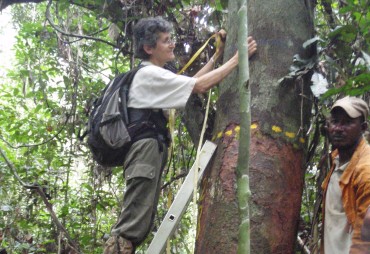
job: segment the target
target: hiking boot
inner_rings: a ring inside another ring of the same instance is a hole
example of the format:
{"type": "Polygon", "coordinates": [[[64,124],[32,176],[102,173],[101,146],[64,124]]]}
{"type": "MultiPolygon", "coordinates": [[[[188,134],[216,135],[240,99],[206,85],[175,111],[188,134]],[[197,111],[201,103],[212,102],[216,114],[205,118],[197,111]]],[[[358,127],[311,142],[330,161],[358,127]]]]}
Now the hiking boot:
{"type": "Polygon", "coordinates": [[[133,254],[133,247],[132,243],[128,240],[124,238],[117,236],[111,236],[107,241],[105,244],[105,248],[104,249],[103,254],[133,254]]]}

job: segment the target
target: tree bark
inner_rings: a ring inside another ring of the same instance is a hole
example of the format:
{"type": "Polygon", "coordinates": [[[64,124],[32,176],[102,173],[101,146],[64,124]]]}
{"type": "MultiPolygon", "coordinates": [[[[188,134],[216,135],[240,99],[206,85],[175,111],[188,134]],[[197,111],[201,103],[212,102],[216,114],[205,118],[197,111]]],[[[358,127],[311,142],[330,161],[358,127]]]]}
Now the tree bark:
{"type": "MultiPolygon", "coordinates": [[[[251,253],[294,253],[297,229],[299,218],[304,176],[304,161],[306,144],[303,137],[308,127],[310,112],[310,105],[309,77],[302,77],[294,82],[280,84],[279,80],[287,75],[294,55],[299,54],[303,57],[310,57],[315,51],[302,49],[302,44],[313,36],[313,23],[312,16],[313,8],[308,1],[279,0],[275,1],[263,0],[250,0],[248,4],[249,32],[258,42],[258,53],[250,61],[251,110],[252,116],[250,152],[250,181],[252,196],[250,207],[251,217],[251,253]]],[[[211,167],[204,176],[201,187],[199,230],[196,245],[196,253],[236,253],[238,241],[238,228],[240,223],[236,195],[236,169],[238,153],[238,129],[240,122],[236,72],[224,81],[220,88],[220,96],[218,101],[214,136],[218,146],[217,152],[211,167]]],[[[236,1],[229,1],[228,34],[224,59],[228,59],[236,50],[237,10],[236,1]]]]}

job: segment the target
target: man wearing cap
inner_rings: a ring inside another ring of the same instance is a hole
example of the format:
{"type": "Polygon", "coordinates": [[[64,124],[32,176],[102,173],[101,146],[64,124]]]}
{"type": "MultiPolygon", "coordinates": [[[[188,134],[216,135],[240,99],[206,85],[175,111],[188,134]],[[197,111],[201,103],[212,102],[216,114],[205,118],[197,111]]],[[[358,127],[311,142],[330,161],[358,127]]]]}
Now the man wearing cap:
{"type": "Polygon", "coordinates": [[[370,242],[361,239],[361,229],[367,209],[370,204],[370,148],[363,136],[364,131],[367,130],[368,126],[366,121],[369,113],[369,109],[367,103],[358,98],[348,96],[335,102],[331,109],[330,116],[328,123],[328,129],[329,139],[333,147],[331,169],[323,183],[323,224],[324,228],[323,241],[323,253],[328,254],[360,254],[370,253],[370,242]]]}

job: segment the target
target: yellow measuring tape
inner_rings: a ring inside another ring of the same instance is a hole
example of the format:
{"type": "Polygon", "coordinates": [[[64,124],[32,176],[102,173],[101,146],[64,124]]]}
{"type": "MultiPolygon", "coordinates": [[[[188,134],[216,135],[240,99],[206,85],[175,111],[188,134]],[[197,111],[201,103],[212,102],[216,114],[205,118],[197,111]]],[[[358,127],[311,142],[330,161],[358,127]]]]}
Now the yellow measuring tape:
{"type": "Polygon", "coordinates": [[[216,37],[216,51],[220,44],[219,43],[221,40],[220,36],[217,34],[213,34],[202,46],[202,47],[198,49],[198,50],[191,58],[187,63],[177,74],[181,74],[187,70],[187,69],[195,60],[205,48],[208,44],[211,39],[216,37]]]}
{"type": "MultiPolygon", "coordinates": [[[[187,63],[177,74],[181,74],[185,72],[188,68],[195,60],[201,53],[205,48],[207,46],[211,39],[215,38],[216,42],[215,43],[216,48],[216,52],[218,51],[222,44],[221,36],[218,34],[213,34],[202,46],[202,47],[198,49],[198,50],[191,58],[187,63]]],[[[171,109],[169,115],[169,124],[170,134],[173,141],[174,136],[175,122],[175,110],[173,109],[171,109]]],[[[172,155],[172,149],[169,149],[170,152],[169,157],[173,156],[172,155]]]]}
{"type": "MultiPolygon", "coordinates": [[[[181,74],[185,72],[188,68],[195,60],[201,53],[209,43],[211,39],[215,38],[216,42],[215,41],[216,51],[217,52],[222,44],[221,37],[219,34],[213,34],[191,58],[187,63],[177,74],[181,74]]],[[[199,160],[200,152],[205,131],[208,115],[210,103],[211,95],[211,89],[209,93],[204,122],[202,128],[199,142],[195,161],[196,169],[199,169],[199,160]]],[[[169,127],[170,131],[171,139],[174,140],[175,120],[175,109],[171,109],[169,112],[169,127]]],[[[195,218],[197,218],[197,208],[196,204],[197,198],[197,190],[198,174],[198,170],[195,170],[194,179],[194,187],[193,196],[194,210],[195,218]]],[[[171,146],[169,150],[169,159],[172,155],[173,150],[172,148],[173,144],[171,142],[171,146]]],[[[167,241],[167,245],[166,252],[170,254],[170,248],[169,241],[167,241]]],[[[168,194],[171,195],[172,193],[168,194]]]]}

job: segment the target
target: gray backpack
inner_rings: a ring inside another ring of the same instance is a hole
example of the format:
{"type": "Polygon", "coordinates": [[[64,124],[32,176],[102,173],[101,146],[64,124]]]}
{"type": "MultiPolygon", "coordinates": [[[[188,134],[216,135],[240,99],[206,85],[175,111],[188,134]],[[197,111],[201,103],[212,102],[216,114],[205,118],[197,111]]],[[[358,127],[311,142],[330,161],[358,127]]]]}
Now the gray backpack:
{"type": "Polygon", "coordinates": [[[101,97],[96,100],[94,104],[93,109],[89,117],[87,134],[88,138],[87,142],[94,158],[100,165],[107,167],[122,166],[127,152],[130,148],[133,142],[143,138],[158,138],[164,136],[168,136],[166,125],[166,120],[163,115],[162,111],[156,111],[149,109],[129,109],[127,106],[129,89],[135,74],[140,68],[140,66],[130,71],[119,75],[110,82],[102,92],[101,97]]]}

